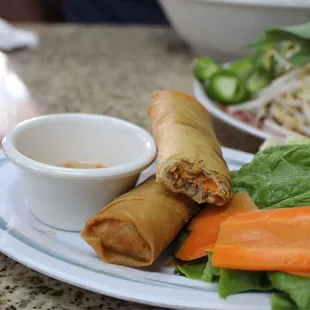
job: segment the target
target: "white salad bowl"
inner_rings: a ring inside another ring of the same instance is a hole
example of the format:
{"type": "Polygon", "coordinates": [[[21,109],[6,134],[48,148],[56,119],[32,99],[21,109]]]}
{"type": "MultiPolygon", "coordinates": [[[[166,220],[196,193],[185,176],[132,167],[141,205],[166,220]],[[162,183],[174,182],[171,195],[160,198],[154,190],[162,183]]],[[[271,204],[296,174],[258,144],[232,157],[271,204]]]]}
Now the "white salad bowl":
{"type": "Polygon", "coordinates": [[[55,228],[72,231],[78,231],[82,230],[87,219],[94,215],[115,198],[134,187],[141,172],[152,164],[156,156],[156,147],[152,136],[142,128],[122,120],[106,116],[87,114],[55,114],[35,118],[21,123],[9,134],[3,139],[3,149],[6,155],[18,168],[20,172],[20,179],[27,193],[29,206],[33,214],[44,223],[55,228]],[[66,162],[102,164],[104,168],[80,169],[60,167],[66,162]]]}
{"type": "Polygon", "coordinates": [[[310,11],[310,1],[306,0],[159,0],[172,26],[181,38],[192,46],[195,54],[200,55],[208,55],[214,58],[218,61],[225,61],[233,59],[246,53],[245,47],[250,43],[260,38],[264,31],[270,27],[299,24],[308,21],[308,15],[310,11]]]}

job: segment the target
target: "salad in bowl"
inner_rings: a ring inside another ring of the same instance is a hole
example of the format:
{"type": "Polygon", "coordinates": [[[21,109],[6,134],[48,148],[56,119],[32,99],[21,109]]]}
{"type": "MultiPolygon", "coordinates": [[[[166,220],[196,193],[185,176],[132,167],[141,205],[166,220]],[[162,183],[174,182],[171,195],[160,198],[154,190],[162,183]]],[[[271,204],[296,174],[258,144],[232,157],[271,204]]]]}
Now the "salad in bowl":
{"type": "Polygon", "coordinates": [[[259,129],[280,134],[282,136],[293,135],[310,136],[310,23],[305,24],[268,29],[260,39],[250,45],[253,51],[251,55],[227,64],[221,65],[208,56],[197,58],[194,63],[194,75],[203,88],[206,95],[225,112],[259,129]]]}

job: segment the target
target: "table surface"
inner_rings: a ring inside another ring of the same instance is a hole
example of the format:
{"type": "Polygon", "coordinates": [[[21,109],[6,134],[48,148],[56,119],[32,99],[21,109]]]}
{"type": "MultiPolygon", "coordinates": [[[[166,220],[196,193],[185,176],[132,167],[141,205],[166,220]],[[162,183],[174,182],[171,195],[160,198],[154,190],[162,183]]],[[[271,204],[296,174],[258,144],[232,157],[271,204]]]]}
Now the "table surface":
{"type": "MultiPolygon", "coordinates": [[[[8,54],[8,67],[15,77],[14,92],[10,93],[9,85],[0,85],[0,89],[7,89],[7,94],[0,93],[0,137],[17,122],[32,115],[59,112],[84,112],[105,114],[129,120],[149,130],[149,123],[146,113],[146,109],[150,101],[150,96],[153,91],[159,89],[179,89],[192,92],[191,63],[194,57],[187,46],[181,42],[169,28],[160,27],[79,26],[73,25],[24,25],[25,28],[35,31],[40,37],[40,43],[37,48],[20,50],[8,54]],[[16,79],[23,90],[20,94],[16,94],[16,79]]],[[[157,309],[155,308],[118,300],[83,290],[50,278],[29,269],[5,256],[0,253],[0,309],[71,309],[157,309]]],[[[218,120],[213,119],[215,129],[221,145],[249,152],[256,152],[262,141],[238,130],[218,120]]],[[[0,68],[3,60],[0,56],[0,68]]]]}

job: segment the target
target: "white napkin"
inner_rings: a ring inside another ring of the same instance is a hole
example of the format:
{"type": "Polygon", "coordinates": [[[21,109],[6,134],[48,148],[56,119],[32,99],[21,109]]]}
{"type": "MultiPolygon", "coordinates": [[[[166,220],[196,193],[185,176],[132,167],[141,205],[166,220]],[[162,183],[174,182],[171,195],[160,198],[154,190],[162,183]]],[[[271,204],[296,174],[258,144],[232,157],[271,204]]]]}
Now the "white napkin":
{"type": "Polygon", "coordinates": [[[11,25],[7,22],[4,19],[0,18],[0,50],[5,51],[9,51],[20,48],[27,47],[33,47],[37,46],[39,42],[39,38],[38,37],[35,33],[17,28],[11,25]]]}

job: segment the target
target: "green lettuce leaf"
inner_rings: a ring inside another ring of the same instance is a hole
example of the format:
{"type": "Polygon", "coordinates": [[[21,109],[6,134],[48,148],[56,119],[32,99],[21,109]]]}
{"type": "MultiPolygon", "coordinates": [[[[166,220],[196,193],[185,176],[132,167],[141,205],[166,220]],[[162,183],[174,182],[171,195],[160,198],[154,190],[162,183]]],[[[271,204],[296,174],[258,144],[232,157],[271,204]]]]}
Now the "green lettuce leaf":
{"type": "Polygon", "coordinates": [[[174,253],[175,254],[177,253],[179,249],[185,241],[189,235],[189,232],[184,230],[181,230],[181,231],[176,238],[175,242],[174,253]]]}
{"type": "Polygon", "coordinates": [[[201,280],[208,283],[211,283],[218,279],[218,277],[220,274],[220,269],[216,267],[213,267],[211,263],[212,259],[212,253],[209,253],[207,258],[204,258],[189,262],[185,264],[176,267],[174,271],[174,274],[182,275],[194,280],[201,280]]]}
{"type": "Polygon", "coordinates": [[[295,65],[297,65],[301,66],[309,63],[310,61],[310,55],[309,51],[301,51],[289,58],[289,62],[295,65]]]}
{"type": "Polygon", "coordinates": [[[174,274],[181,275],[193,280],[201,280],[206,266],[206,264],[193,265],[185,264],[181,266],[177,266],[174,271],[174,274]]]}
{"type": "Polygon", "coordinates": [[[282,145],[268,148],[257,154],[251,163],[245,165],[238,171],[232,172],[233,189],[234,193],[241,192],[247,192],[258,207],[262,209],[267,208],[280,208],[310,205],[310,145],[305,145],[298,144],[296,145],[282,145]]]}
{"type": "Polygon", "coordinates": [[[298,309],[297,305],[286,295],[283,294],[273,293],[271,297],[271,301],[272,307],[273,310],[293,310],[298,309]]]}
{"type": "Polygon", "coordinates": [[[185,276],[191,279],[196,280],[201,280],[203,277],[204,272],[206,268],[207,260],[208,262],[208,257],[203,257],[203,258],[191,261],[183,264],[176,267],[174,271],[174,274],[185,276]]]}
{"type": "Polygon", "coordinates": [[[270,137],[268,138],[260,145],[259,150],[260,152],[266,149],[267,148],[274,146],[281,145],[285,145],[284,141],[282,139],[275,137],[270,137]]]}
{"type": "Polygon", "coordinates": [[[287,144],[310,144],[310,139],[308,138],[296,136],[290,135],[288,136],[287,136],[286,140],[287,144]]]}
{"type": "Polygon", "coordinates": [[[212,252],[208,253],[208,262],[207,262],[201,278],[201,280],[206,282],[211,283],[217,280],[220,275],[220,268],[212,266],[212,252]]]}
{"type": "MultiPolygon", "coordinates": [[[[285,142],[282,139],[274,137],[270,137],[265,140],[261,145],[259,149],[259,151],[262,151],[270,147],[275,146],[289,144],[287,145],[296,144],[310,144],[310,138],[307,138],[298,136],[288,135],[285,142]]],[[[310,56],[310,51],[309,54],[310,56]]]]}
{"type": "Polygon", "coordinates": [[[271,285],[265,272],[253,271],[234,270],[228,269],[221,269],[220,272],[219,285],[219,289],[218,287],[220,297],[224,299],[231,295],[243,292],[256,290],[263,291],[267,291],[272,289],[271,285]]]}
{"type": "Polygon", "coordinates": [[[310,38],[310,24],[309,22],[304,24],[289,26],[285,26],[272,28],[268,29],[265,33],[265,35],[267,42],[275,42],[288,41],[303,42],[301,43],[307,42],[310,38]]]}
{"type": "Polygon", "coordinates": [[[247,271],[223,269],[216,267],[212,266],[212,253],[208,253],[208,261],[203,263],[201,260],[193,261],[181,266],[176,267],[174,274],[182,275],[194,280],[200,280],[209,283],[219,280],[219,294],[221,298],[225,298],[230,295],[253,290],[266,291],[271,289],[270,283],[265,272],[247,271]]]}
{"type": "Polygon", "coordinates": [[[280,272],[273,272],[268,274],[268,277],[271,283],[274,288],[287,294],[293,302],[297,305],[298,309],[309,310],[310,308],[310,278],[305,278],[292,275],[280,272]]]}

